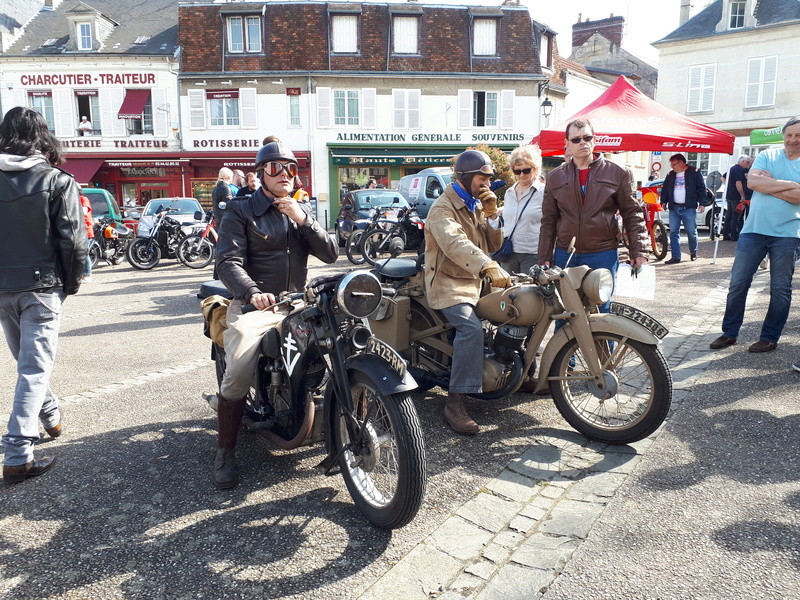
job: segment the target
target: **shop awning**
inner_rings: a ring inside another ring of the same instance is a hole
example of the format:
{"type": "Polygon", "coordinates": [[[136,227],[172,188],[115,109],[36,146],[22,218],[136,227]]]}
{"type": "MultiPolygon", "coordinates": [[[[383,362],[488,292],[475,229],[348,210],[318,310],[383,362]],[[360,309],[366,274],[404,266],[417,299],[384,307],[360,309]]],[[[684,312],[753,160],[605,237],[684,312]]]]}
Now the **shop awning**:
{"type": "Polygon", "coordinates": [[[85,185],[90,184],[97,171],[104,162],[103,158],[72,158],[63,163],[60,168],[72,174],[77,182],[85,185]]]}
{"type": "Polygon", "coordinates": [[[779,125],[769,129],[755,129],[750,132],[750,145],[757,145],[783,143],[782,125],[779,125]]]}
{"type": "Polygon", "coordinates": [[[423,164],[448,166],[452,164],[453,158],[463,150],[455,149],[422,149],[394,148],[384,149],[360,148],[336,148],[331,150],[331,157],[334,165],[362,166],[413,165],[423,164]]]}
{"type": "Polygon", "coordinates": [[[150,97],[150,89],[127,89],[126,94],[118,114],[118,118],[123,119],[137,119],[141,118],[144,108],[150,97]]]}

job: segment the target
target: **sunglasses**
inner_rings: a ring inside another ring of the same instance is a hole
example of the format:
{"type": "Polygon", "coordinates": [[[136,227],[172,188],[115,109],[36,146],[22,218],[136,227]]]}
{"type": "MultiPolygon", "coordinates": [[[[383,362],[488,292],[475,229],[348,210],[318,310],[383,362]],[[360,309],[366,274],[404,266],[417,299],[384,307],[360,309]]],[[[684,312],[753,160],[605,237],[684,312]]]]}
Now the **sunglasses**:
{"type": "Polygon", "coordinates": [[[271,161],[264,164],[264,172],[270,177],[276,177],[280,175],[283,170],[290,177],[295,177],[299,171],[296,163],[283,163],[276,161],[271,161]]]}
{"type": "Polygon", "coordinates": [[[524,174],[527,175],[531,173],[532,169],[533,168],[524,168],[522,169],[513,169],[512,172],[517,176],[524,174]]]}
{"type": "Polygon", "coordinates": [[[593,140],[595,136],[593,135],[583,135],[585,136],[581,136],[570,138],[569,140],[571,143],[576,144],[580,143],[581,141],[588,142],[592,141],[593,140]]]}

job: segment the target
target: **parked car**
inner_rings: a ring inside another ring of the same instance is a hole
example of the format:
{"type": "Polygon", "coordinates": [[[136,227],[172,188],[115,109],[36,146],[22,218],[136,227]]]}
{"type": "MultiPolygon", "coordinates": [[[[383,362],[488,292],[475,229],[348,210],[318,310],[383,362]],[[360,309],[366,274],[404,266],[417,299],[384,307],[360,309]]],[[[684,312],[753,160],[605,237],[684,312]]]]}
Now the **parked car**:
{"type": "Polygon", "coordinates": [[[335,223],[336,239],[340,247],[344,247],[354,229],[364,229],[369,221],[375,214],[376,209],[387,209],[386,218],[393,218],[399,209],[410,207],[409,203],[397,190],[377,189],[362,189],[352,191],[346,194],[335,223]]]}
{"type": "MultiPolygon", "coordinates": [[[[724,201],[722,194],[722,189],[716,193],[713,212],[709,206],[698,220],[698,227],[704,227],[711,231],[714,216],[718,215],[722,208],[724,201]]],[[[642,188],[647,188],[655,190],[661,197],[661,189],[664,183],[663,179],[660,180],[650,181],[642,183],[642,188]]],[[[669,211],[666,210],[659,213],[658,218],[663,221],[666,226],[669,227],[669,211]]],[[[641,187],[638,192],[638,197],[641,197],[641,187]]]]}
{"type": "Polygon", "coordinates": [[[80,193],[88,198],[91,204],[93,218],[98,219],[105,217],[112,218],[120,224],[123,222],[123,214],[116,200],[112,194],[103,188],[81,188],[80,193]]]}
{"type": "Polygon", "coordinates": [[[443,192],[452,179],[454,169],[447,167],[426,168],[416,174],[408,175],[401,178],[398,185],[398,190],[409,203],[416,202],[418,215],[422,218],[426,218],[430,207],[433,203],[443,192]]]}
{"type": "Polygon", "coordinates": [[[137,234],[138,237],[148,237],[155,220],[156,214],[165,208],[173,210],[168,215],[179,222],[184,226],[201,226],[201,222],[203,214],[203,210],[199,202],[193,198],[161,198],[150,200],[147,204],[142,212],[139,222],[137,234]]]}

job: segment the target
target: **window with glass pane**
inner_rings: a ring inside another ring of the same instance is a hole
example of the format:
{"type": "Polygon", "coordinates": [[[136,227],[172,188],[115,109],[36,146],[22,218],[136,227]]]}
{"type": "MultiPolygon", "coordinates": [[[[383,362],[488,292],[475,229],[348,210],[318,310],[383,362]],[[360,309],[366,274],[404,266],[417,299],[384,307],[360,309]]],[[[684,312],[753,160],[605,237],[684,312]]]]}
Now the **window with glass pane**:
{"type": "Polygon", "coordinates": [[[773,106],[775,103],[775,99],[777,75],[777,56],[748,59],[748,78],[746,90],[746,98],[745,107],[750,108],[764,106],[773,106]]]}
{"type": "Polygon", "coordinates": [[[208,104],[210,119],[210,126],[238,126],[240,123],[239,108],[239,98],[217,98],[208,100],[208,104]]]}
{"type": "Polygon", "coordinates": [[[234,52],[238,53],[244,51],[244,38],[243,21],[242,17],[228,17],[228,46],[229,52],[234,52]]]}
{"type": "Polygon", "coordinates": [[[55,123],[53,106],[52,101],[52,96],[48,93],[47,95],[43,94],[29,96],[31,108],[42,115],[45,119],[47,123],[49,131],[53,133],[55,132],[55,123]]]}
{"type": "Polygon", "coordinates": [[[418,18],[406,16],[395,16],[393,20],[393,30],[394,52],[398,54],[418,54],[418,18]]]}
{"type": "Polygon", "coordinates": [[[80,23],[77,25],[78,35],[78,50],[92,50],[91,23],[80,23]]]}
{"type": "Polygon", "coordinates": [[[301,125],[300,120],[300,106],[299,102],[300,96],[296,95],[287,96],[289,104],[289,125],[293,127],[297,127],[301,125]]]}
{"type": "Polygon", "coordinates": [[[334,104],[334,124],[339,125],[359,125],[359,92],[356,90],[333,90],[334,104]]]}
{"type": "Polygon", "coordinates": [[[151,98],[149,98],[143,109],[141,118],[137,119],[126,119],[127,131],[129,135],[138,134],[153,134],[153,111],[151,98]]]}
{"type": "Polygon", "coordinates": [[[489,126],[496,127],[498,116],[498,92],[473,92],[473,113],[472,117],[473,126],[489,126]]]}
{"type": "Polygon", "coordinates": [[[687,153],[687,164],[694,167],[704,175],[708,175],[709,159],[709,153],[691,153],[687,153]]]}
{"type": "Polygon", "coordinates": [[[496,56],[496,39],[497,19],[475,19],[473,22],[473,55],[478,56],[496,56]]]}
{"type": "Polygon", "coordinates": [[[261,36],[260,17],[254,16],[250,16],[246,18],[247,28],[247,52],[261,52],[261,36]]]}
{"type": "Polygon", "coordinates": [[[334,53],[354,53],[358,52],[358,15],[333,15],[331,23],[332,33],[332,49],[334,53]]]}
{"type": "Polygon", "coordinates": [[[745,12],[746,2],[731,2],[730,7],[730,12],[729,29],[735,29],[744,27],[745,19],[745,12]]]}

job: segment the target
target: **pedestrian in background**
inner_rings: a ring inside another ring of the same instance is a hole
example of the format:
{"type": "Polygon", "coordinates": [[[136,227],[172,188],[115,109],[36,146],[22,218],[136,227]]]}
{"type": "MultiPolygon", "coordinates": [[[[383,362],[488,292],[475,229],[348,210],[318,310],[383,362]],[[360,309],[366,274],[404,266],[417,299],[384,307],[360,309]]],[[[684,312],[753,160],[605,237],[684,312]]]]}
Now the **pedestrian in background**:
{"type": "Polygon", "coordinates": [[[63,162],[61,145],[49,132],[47,122],[38,112],[24,107],[15,107],[8,111],[0,124],[0,267],[0,320],[8,346],[17,364],[18,377],[7,432],[3,437],[4,453],[3,478],[6,483],[15,483],[42,474],[51,468],[56,460],[52,456],[34,460],[34,443],[39,440],[39,420],[52,438],[62,434],[62,417],[58,400],[48,386],[55,358],[61,310],[65,296],[75,294],[79,289],[87,251],[87,240],[79,197],[79,189],[72,176],[54,167],[63,162]]]}
{"type": "Polygon", "coordinates": [[[743,321],[747,296],[753,278],[762,260],[769,255],[770,281],[770,303],[762,326],[759,340],[748,348],[749,352],[761,353],[775,350],[790,311],[793,276],[797,251],[800,244],[800,117],[793,117],[783,126],[784,147],[761,152],[755,159],[748,176],[748,185],[753,191],[749,215],[741,230],[731,273],[725,313],[722,324],[722,335],[709,344],[711,349],[719,349],[735,344],[743,321]]]}
{"type": "MultiPolygon", "coordinates": [[[[80,201],[83,212],[84,223],[86,228],[87,240],[87,248],[91,246],[92,241],[94,237],[93,224],[92,209],[90,200],[85,195],[79,195],[80,201]]],[[[87,251],[83,276],[81,280],[83,282],[92,282],[92,261],[87,251]]]]}
{"type": "Polygon", "coordinates": [[[237,191],[236,196],[237,197],[249,196],[257,190],[259,185],[256,174],[253,172],[248,172],[245,176],[246,184],[237,191]]]}
{"type": "Polygon", "coordinates": [[[502,211],[503,225],[503,234],[511,239],[513,247],[513,256],[501,262],[503,269],[510,272],[527,274],[531,268],[537,264],[539,233],[541,222],[544,187],[539,178],[542,163],[541,152],[537,146],[526,145],[515,148],[512,152],[509,161],[517,181],[505,193],[502,211]]]}
{"type": "Polygon", "coordinates": [[[673,154],[669,160],[672,170],[666,176],[661,193],[661,204],[669,208],[669,221],[671,258],[663,264],[673,264],[680,263],[682,259],[680,247],[680,228],[683,224],[687,234],[691,261],[696,261],[698,248],[696,216],[698,212],[702,213],[705,209],[699,202],[706,197],[706,187],[701,172],[693,167],[686,164],[686,157],[682,154],[673,154]]]}
{"type": "Polygon", "coordinates": [[[230,185],[232,195],[236,196],[241,188],[245,186],[246,182],[244,173],[241,169],[237,169],[232,171],[233,175],[230,185]]]}
{"type": "Polygon", "coordinates": [[[736,164],[730,170],[730,177],[727,183],[725,196],[727,205],[722,232],[723,240],[737,241],[745,215],[745,207],[737,208],[740,203],[751,200],[752,191],[747,184],[747,174],[752,164],[752,158],[748,156],[740,156],[736,164]]]}
{"type": "Polygon", "coordinates": [[[230,186],[233,176],[233,171],[226,167],[224,167],[219,170],[217,183],[212,192],[212,198],[213,216],[216,228],[219,229],[227,203],[233,198],[233,193],[230,186]]]}

